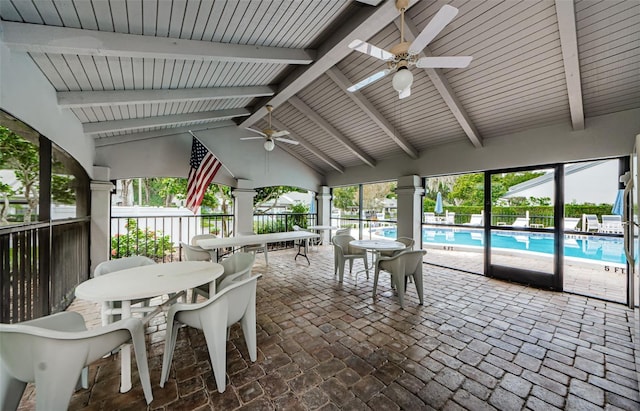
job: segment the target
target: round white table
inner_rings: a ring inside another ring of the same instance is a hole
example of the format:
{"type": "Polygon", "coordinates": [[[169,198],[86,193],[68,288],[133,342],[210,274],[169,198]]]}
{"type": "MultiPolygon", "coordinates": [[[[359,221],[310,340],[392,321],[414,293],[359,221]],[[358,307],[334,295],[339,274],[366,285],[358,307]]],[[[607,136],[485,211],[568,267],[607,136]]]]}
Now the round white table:
{"type": "Polygon", "coordinates": [[[372,264],[374,268],[381,251],[391,251],[402,250],[406,248],[406,245],[400,242],[394,240],[374,239],[368,240],[354,240],[349,243],[349,245],[358,248],[362,249],[371,250],[373,255],[373,259],[372,264]]]}
{"type": "MultiPolygon", "coordinates": [[[[223,266],[217,263],[196,261],[176,262],[135,267],[106,274],[86,281],[78,285],[74,291],[77,298],[103,303],[103,313],[109,302],[114,301],[122,301],[121,315],[122,319],[131,317],[131,300],[150,298],[172,293],[176,293],[210,283],[210,295],[215,295],[215,280],[223,274],[224,270],[223,266]]],[[[131,388],[131,349],[129,344],[124,344],[121,350],[121,392],[128,392],[131,388]]]]}

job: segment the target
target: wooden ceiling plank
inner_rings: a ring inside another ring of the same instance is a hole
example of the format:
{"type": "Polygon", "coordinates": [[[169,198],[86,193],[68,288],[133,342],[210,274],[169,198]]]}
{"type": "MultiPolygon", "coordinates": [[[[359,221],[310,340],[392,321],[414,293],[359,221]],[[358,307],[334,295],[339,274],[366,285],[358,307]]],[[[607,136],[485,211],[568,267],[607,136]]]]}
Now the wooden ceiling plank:
{"type": "Polygon", "coordinates": [[[255,86],[253,87],[230,87],[163,90],[129,90],[107,91],[69,91],[57,93],[59,106],[64,108],[77,107],[133,104],[140,103],[157,103],[173,101],[192,101],[228,99],[246,97],[253,97],[272,96],[275,91],[271,86],[255,86]]]}
{"type": "Polygon", "coordinates": [[[352,101],[356,103],[364,113],[380,127],[384,133],[388,135],[407,155],[413,159],[417,159],[419,155],[417,151],[403,136],[398,133],[393,125],[374,107],[372,103],[359,92],[349,92],[345,90],[353,83],[335,66],[326,72],[326,73],[352,101]]]}
{"type": "Polygon", "coordinates": [[[84,133],[90,135],[107,132],[138,130],[148,127],[157,127],[174,125],[197,121],[211,121],[234,118],[249,115],[249,111],[243,108],[236,109],[171,115],[142,118],[135,118],[120,120],[90,123],[83,123],[83,129],[84,133]]]}
{"type": "Polygon", "coordinates": [[[341,143],[357,157],[363,162],[371,167],[375,167],[376,161],[358,147],[346,137],[344,136],[310,107],[296,96],[291,96],[288,101],[288,102],[305,115],[317,125],[336,140],[341,143]]]}
{"type": "Polygon", "coordinates": [[[584,129],[585,125],[583,98],[581,87],[580,67],[578,53],[576,23],[574,5],[574,1],[556,0],[555,3],[559,29],[561,47],[565,72],[572,124],[574,130],[580,130],[584,129]]]}
{"type": "Polygon", "coordinates": [[[215,60],[247,63],[254,62],[285,64],[309,64],[313,62],[314,52],[310,50],[252,46],[170,38],[165,38],[77,29],[10,22],[3,22],[4,42],[11,49],[29,52],[33,51],[63,54],[115,56],[124,57],[143,57],[188,60],[215,60]]]}

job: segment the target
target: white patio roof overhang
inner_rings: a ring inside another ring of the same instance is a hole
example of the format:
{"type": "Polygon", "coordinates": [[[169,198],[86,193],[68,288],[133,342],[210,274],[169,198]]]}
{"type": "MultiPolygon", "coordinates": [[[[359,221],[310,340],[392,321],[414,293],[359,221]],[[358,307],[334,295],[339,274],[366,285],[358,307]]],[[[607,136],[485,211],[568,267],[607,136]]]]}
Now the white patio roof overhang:
{"type": "Polygon", "coordinates": [[[640,6],[636,0],[588,1],[412,1],[405,18],[405,36],[409,41],[424,28],[444,3],[458,7],[459,13],[424,50],[434,56],[473,55],[471,66],[463,69],[411,69],[414,79],[410,98],[399,100],[388,77],[353,94],[346,87],[386,67],[383,62],[349,49],[348,44],[360,38],[387,50],[400,41],[400,18],[393,1],[161,1],[91,2],[41,0],[34,2],[7,0],[0,2],[0,108],[36,129],[75,157],[94,179],[157,176],[187,176],[192,130],[227,166],[214,181],[234,186],[247,179],[250,186],[293,185],[316,191],[320,185],[338,185],[387,180],[410,174],[433,175],[507,167],[618,156],[632,152],[634,136],[640,132],[640,6]],[[299,145],[278,144],[275,150],[267,154],[259,140],[241,141],[241,137],[254,135],[244,127],[265,128],[266,103],[274,106],[273,125],[288,130],[299,145]]]}

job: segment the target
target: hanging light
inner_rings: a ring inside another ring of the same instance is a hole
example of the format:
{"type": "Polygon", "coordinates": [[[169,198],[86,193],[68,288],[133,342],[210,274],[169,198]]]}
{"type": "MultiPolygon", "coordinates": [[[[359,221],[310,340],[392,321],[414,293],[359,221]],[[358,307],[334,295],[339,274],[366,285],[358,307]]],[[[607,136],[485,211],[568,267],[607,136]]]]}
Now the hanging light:
{"type": "Polygon", "coordinates": [[[270,139],[267,139],[264,143],[264,147],[266,151],[271,151],[274,149],[275,145],[274,141],[270,139]]]}
{"type": "Polygon", "coordinates": [[[405,65],[404,67],[400,67],[393,77],[392,81],[392,85],[395,90],[399,92],[403,91],[412,85],[413,79],[413,75],[409,69],[405,65]]]}

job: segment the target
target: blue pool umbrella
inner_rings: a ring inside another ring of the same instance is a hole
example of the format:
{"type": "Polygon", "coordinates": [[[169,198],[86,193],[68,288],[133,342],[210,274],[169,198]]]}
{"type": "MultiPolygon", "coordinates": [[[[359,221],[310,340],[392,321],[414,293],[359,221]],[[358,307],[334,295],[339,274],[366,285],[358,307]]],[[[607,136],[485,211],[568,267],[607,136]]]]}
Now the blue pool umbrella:
{"type": "Polygon", "coordinates": [[[440,192],[438,192],[437,195],[435,207],[434,211],[436,212],[434,213],[441,214],[443,211],[443,205],[442,196],[440,192]]]}
{"type": "Polygon", "coordinates": [[[623,214],[623,202],[624,190],[620,189],[619,189],[617,193],[615,201],[611,212],[615,215],[619,215],[622,216],[623,214]]]}

